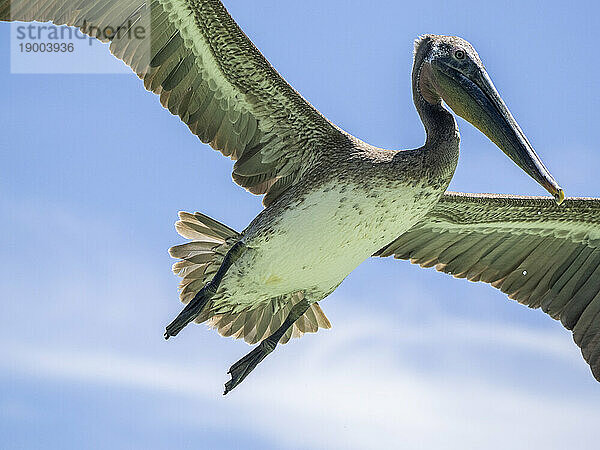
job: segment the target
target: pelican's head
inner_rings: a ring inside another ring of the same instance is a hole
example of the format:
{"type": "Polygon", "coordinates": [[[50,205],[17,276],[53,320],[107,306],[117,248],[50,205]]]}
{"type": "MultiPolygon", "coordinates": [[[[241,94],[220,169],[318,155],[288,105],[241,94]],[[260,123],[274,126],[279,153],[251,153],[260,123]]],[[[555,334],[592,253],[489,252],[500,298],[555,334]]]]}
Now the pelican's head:
{"type": "Polygon", "coordinates": [[[556,198],[558,205],[564,200],[564,192],[543,164],[495,88],[478,55],[470,43],[458,37],[431,35],[425,35],[415,42],[415,52],[416,88],[426,102],[433,104],[440,104],[442,100],[457,114],[478,128],[521,168],[556,198]]]}

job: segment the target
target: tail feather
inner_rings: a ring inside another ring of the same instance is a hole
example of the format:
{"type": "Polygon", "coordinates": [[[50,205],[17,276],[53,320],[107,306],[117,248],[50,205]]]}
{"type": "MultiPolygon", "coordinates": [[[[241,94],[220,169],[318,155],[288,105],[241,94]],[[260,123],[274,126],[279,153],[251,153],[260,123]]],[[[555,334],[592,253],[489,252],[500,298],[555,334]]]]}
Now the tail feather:
{"type": "MultiPolygon", "coordinates": [[[[179,286],[180,290],[180,298],[183,303],[187,304],[202,287],[209,281],[220,266],[227,251],[241,236],[238,232],[198,212],[194,213],[180,212],[179,216],[180,220],[174,225],[177,231],[181,236],[193,240],[184,244],[174,246],[169,249],[170,256],[181,259],[172,265],[173,272],[182,278],[179,286]]],[[[201,314],[200,318],[206,314],[201,314]]]]}
{"type": "MultiPolygon", "coordinates": [[[[242,237],[240,233],[198,212],[194,213],[180,212],[175,227],[178,233],[191,241],[173,247],[168,251],[172,257],[180,259],[172,265],[173,272],[182,278],[179,286],[181,302],[187,304],[194,296],[214,275],[222,263],[225,255],[232,245],[242,237]]],[[[233,306],[231,311],[224,312],[215,309],[212,299],[193,322],[200,323],[206,322],[210,327],[216,329],[221,335],[242,338],[251,345],[264,339],[280,327],[294,304],[304,298],[300,292],[289,296],[272,298],[242,310],[233,306]]],[[[281,339],[280,343],[287,343],[291,337],[299,337],[308,332],[317,332],[319,328],[330,328],[331,324],[317,303],[313,303],[306,312],[281,339]]]]}
{"type": "MultiPolygon", "coordinates": [[[[208,325],[216,329],[223,336],[243,337],[248,344],[255,344],[266,338],[280,327],[294,305],[303,298],[301,292],[285,298],[274,298],[262,303],[258,304],[253,308],[242,311],[235,314],[216,314],[209,318],[208,325]]],[[[299,318],[280,340],[280,344],[285,344],[292,338],[300,337],[305,333],[312,333],[317,332],[319,328],[330,329],[331,325],[318,303],[313,303],[304,315],[299,318]]]]}
{"type": "Polygon", "coordinates": [[[206,242],[213,240],[216,242],[223,242],[228,239],[234,237],[240,237],[239,233],[223,224],[222,224],[207,216],[198,212],[193,214],[185,212],[180,212],[179,215],[180,220],[175,225],[176,229],[180,235],[189,239],[193,239],[206,242]]]}

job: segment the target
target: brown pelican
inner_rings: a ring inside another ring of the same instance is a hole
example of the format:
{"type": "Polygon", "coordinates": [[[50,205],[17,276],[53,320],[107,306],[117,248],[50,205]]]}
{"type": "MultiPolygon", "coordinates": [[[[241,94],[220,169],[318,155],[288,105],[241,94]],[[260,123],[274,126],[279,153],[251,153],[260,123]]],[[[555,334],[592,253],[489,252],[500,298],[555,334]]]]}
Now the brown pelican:
{"type": "Polygon", "coordinates": [[[331,326],[317,303],[329,295],[355,267],[371,256],[392,256],[471,280],[487,282],[532,308],[540,308],[571,330],[596,378],[600,379],[600,199],[563,199],[565,194],[542,163],[495,88],[473,46],[458,37],[426,35],[416,40],[412,80],[414,102],[427,134],[425,145],[414,150],[392,151],[372,147],[333,125],[285,82],[237,26],[219,0],[18,0],[0,0],[0,20],[47,21],[79,27],[84,32],[111,44],[109,48],[142,78],[146,88],[160,95],[161,104],[180,117],[199,138],[235,161],[232,179],[252,193],[263,196],[264,210],[240,233],[200,213],[181,213],[175,228],[190,241],[169,250],[178,261],[172,268],[181,278],[181,299],[187,306],[166,329],[165,337],[175,336],[190,322],[206,322],[225,336],[233,336],[260,345],[231,367],[225,393],[236,387],[280,342],[331,326]],[[445,193],[458,161],[459,137],[456,121],[444,104],[479,129],[555,198],[445,193]],[[146,23],[150,32],[140,35],[129,32],[146,23]]]}

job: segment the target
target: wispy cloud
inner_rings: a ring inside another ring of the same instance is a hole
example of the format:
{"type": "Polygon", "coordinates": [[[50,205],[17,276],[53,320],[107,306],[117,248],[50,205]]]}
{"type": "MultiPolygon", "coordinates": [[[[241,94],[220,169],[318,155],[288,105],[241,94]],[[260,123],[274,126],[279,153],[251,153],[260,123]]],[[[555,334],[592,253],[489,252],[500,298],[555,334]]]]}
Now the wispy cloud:
{"type": "MultiPolygon", "coordinates": [[[[398,336],[391,323],[380,317],[365,317],[364,310],[323,337],[311,336],[279,350],[228,397],[220,398],[216,391],[225,380],[223,367],[215,362],[190,363],[179,360],[162,362],[152,357],[95,350],[2,344],[2,369],[39,379],[105,385],[166,394],[171,400],[173,395],[186,399],[194,399],[204,408],[225,408],[229,413],[212,419],[219,425],[257,433],[280,446],[316,448],[334,447],[361,448],[402,445],[408,448],[526,448],[529,441],[539,448],[559,448],[568,444],[590,445],[593,438],[573,431],[591,429],[600,419],[597,399],[569,401],[552,393],[532,393],[494,378],[446,376],[442,374],[425,375],[404,366],[408,361],[390,355],[389,342],[396,342],[398,336]],[[365,340],[372,342],[367,348],[347,344],[365,340]]],[[[548,348],[536,344],[527,349],[527,342],[544,341],[553,337],[525,330],[508,329],[495,334],[495,346],[500,347],[524,346],[528,352],[548,348]]],[[[480,339],[486,335],[484,323],[468,328],[457,322],[451,325],[447,321],[446,326],[458,341],[480,339]]],[[[568,352],[551,350],[550,355],[569,358],[568,352]]],[[[440,339],[432,327],[426,340],[440,339]]],[[[423,345],[417,338],[406,345],[423,345]]],[[[193,409],[188,415],[188,421],[195,422],[193,409]]]]}

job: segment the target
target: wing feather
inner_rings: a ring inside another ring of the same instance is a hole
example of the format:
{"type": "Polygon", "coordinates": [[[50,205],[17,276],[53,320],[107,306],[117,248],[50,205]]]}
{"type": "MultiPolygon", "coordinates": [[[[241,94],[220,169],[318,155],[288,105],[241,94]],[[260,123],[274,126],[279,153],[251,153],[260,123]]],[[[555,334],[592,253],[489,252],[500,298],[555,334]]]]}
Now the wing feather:
{"type": "Polygon", "coordinates": [[[344,149],[350,138],[325,118],[280,76],[237,25],[219,0],[0,0],[0,21],[37,21],[78,27],[85,33],[110,44],[110,52],[130,66],[143,81],[145,88],[159,95],[161,104],[173,114],[177,114],[200,139],[236,162],[233,173],[236,182],[255,194],[267,194],[262,203],[269,205],[330,151],[344,149]],[[141,39],[133,38],[125,31],[138,26],[146,31],[141,39]],[[120,26],[125,32],[108,35],[102,31],[107,27],[118,31],[120,26]]]}
{"type": "Polygon", "coordinates": [[[379,251],[374,256],[392,256],[425,266],[435,266],[437,270],[472,281],[484,281],[499,289],[511,298],[532,308],[540,308],[573,332],[574,339],[596,378],[600,381],[600,199],[567,199],[562,206],[557,206],[552,199],[539,197],[525,197],[476,194],[446,193],[428,216],[410,230],[379,251]]]}

